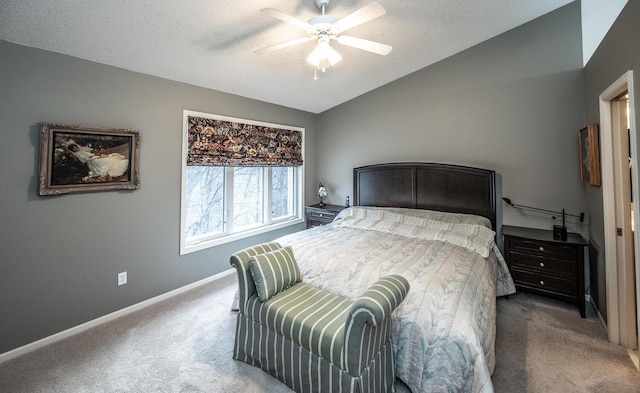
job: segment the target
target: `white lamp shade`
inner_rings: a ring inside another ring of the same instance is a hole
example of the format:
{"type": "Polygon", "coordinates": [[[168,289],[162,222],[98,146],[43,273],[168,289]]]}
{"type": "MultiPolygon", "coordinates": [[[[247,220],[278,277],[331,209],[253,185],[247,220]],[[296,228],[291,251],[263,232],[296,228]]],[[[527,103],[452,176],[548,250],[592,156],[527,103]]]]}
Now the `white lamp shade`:
{"type": "Polygon", "coordinates": [[[328,42],[324,41],[319,41],[317,46],[313,52],[308,56],[307,61],[312,64],[317,68],[322,69],[328,68],[333,65],[337,63],[342,59],[341,55],[330,46],[328,42]]]}

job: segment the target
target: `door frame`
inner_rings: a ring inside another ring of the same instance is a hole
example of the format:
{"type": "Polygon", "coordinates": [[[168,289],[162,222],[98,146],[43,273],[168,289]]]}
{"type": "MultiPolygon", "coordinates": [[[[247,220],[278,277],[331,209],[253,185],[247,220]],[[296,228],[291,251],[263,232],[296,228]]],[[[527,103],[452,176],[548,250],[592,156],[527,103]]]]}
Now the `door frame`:
{"type": "MultiPolygon", "coordinates": [[[[613,119],[611,102],[620,96],[626,90],[629,94],[630,144],[632,160],[631,174],[633,199],[637,204],[639,192],[639,183],[638,168],[639,164],[638,149],[639,142],[635,118],[635,106],[634,75],[633,71],[629,71],[624,74],[603,92],[599,97],[601,131],[600,136],[602,148],[601,153],[603,206],[605,253],[608,337],[610,341],[628,348],[638,342],[638,336],[635,327],[640,321],[640,313],[637,306],[640,293],[640,237],[636,229],[633,241],[635,247],[635,289],[633,282],[634,275],[630,274],[634,266],[617,259],[618,252],[616,228],[616,213],[614,179],[615,174],[614,165],[614,144],[612,132],[613,119]]],[[[640,224],[640,213],[638,207],[634,211],[635,226],[640,224]]]]}

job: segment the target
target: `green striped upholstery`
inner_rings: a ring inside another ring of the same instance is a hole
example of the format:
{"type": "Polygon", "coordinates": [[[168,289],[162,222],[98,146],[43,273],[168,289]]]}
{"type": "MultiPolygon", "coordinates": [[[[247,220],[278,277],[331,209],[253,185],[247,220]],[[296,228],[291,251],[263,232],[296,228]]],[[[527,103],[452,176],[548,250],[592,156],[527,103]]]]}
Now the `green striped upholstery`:
{"type": "Polygon", "coordinates": [[[260,301],[265,302],[272,296],[288,288],[301,281],[301,276],[300,271],[294,257],[292,248],[290,246],[254,256],[252,256],[248,261],[251,274],[253,278],[260,301]]]}
{"type": "Polygon", "coordinates": [[[282,248],[281,244],[274,242],[270,242],[257,245],[240,251],[234,254],[230,258],[230,262],[232,266],[236,268],[238,279],[239,289],[238,293],[239,301],[239,308],[240,312],[246,312],[246,302],[249,298],[251,296],[256,293],[256,287],[250,272],[248,262],[251,257],[255,255],[260,254],[282,248]]]}
{"type": "Polygon", "coordinates": [[[264,303],[254,296],[248,302],[248,316],[289,339],[304,348],[335,364],[341,363],[344,334],[347,319],[352,302],[347,299],[310,286],[306,284],[299,283],[285,291],[274,296],[264,303]]]}
{"type": "Polygon", "coordinates": [[[351,311],[355,319],[356,316],[370,324],[375,326],[385,318],[388,318],[393,310],[404,300],[410,288],[408,282],[404,277],[397,275],[389,275],[380,279],[365,291],[354,303],[351,311]]]}
{"type": "Polygon", "coordinates": [[[312,392],[373,393],[392,392],[395,380],[395,371],[392,345],[390,339],[382,346],[367,368],[359,375],[354,376],[335,364],[329,362],[247,316],[239,312],[237,318],[236,340],[233,358],[260,368],[281,381],[296,392],[312,392]]]}
{"type": "MultiPolygon", "coordinates": [[[[335,295],[303,283],[298,283],[263,302],[258,296],[254,283],[246,284],[239,280],[241,305],[237,323],[233,358],[261,368],[275,377],[297,392],[366,392],[375,393],[392,391],[395,378],[395,371],[390,333],[391,329],[391,313],[403,301],[409,290],[409,283],[402,276],[392,275],[381,278],[354,301],[335,295]],[[253,285],[253,291],[246,290],[253,285]]],[[[258,253],[268,253],[278,248],[277,242],[250,248],[248,254],[240,253],[232,255],[232,264],[238,271],[238,276],[251,281],[248,260],[258,253]]]]}
{"type": "Polygon", "coordinates": [[[406,279],[398,275],[390,275],[382,278],[370,287],[355,301],[351,307],[345,334],[345,355],[343,367],[350,373],[359,373],[366,367],[369,360],[373,357],[380,346],[390,337],[391,321],[391,313],[405,298],[410,288],[406,279]]]}

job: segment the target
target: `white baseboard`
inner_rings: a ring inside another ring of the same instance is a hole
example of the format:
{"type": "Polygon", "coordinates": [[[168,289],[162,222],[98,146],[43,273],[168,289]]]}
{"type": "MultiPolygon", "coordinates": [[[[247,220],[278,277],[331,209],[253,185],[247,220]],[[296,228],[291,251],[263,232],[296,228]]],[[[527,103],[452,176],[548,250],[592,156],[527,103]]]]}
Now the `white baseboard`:
{"type": "Polygon", "coordinates": [[[603,328],[608,332],[608,327],[603,317],[600,312],[600,311],[596,306],[591,295],[588,294],[584,296],[586,301],[588,305],[589,304],[596,313],[603,328]]]}
{"type": "Polygon", "coordinates": [[[187,285],[149,299],[103,316],[68,329],[1,354],[0,355],[0,363],[4,362],[47,345],[80,333],[97,326],[142,309],[180,294],[207,284],[221,278],[235,273],[235,269],[229,269],[222,272],[199,281],[187,285]]]}
{"type": "MultiPolygon", "coordinates": [[[[629,349],[627,348],[628,355],[636,368],[640,371],[640,355],[638,350],[629,349]]],[[[591,304],[592,308],[595,310],[602,325],[608,333],[608,328],[598,308],[596,307],[592,297],[590,295],[586,295],[586,301],[591,304]]]]}
{"type": "Polygon", "coordinates": [[[640,364],[639,351],[637,350],[627,349],[629,356],[631,359],[637,370],[638,369],[640,372],[640,364]]]}

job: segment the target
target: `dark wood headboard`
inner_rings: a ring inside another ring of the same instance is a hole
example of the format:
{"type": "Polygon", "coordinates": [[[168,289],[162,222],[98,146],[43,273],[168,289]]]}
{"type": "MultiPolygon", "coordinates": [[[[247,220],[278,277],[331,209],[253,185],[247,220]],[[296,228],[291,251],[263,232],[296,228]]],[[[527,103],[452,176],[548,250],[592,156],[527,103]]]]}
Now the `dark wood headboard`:
{"type": "Polygon", "coordinates": [[[354,206],[401,207],[480,215],[488,218],[492,224],[492,228],[496,230],[496,201],[495,172],[490,170],[455,165],[434,163],[392,163],[365,166],[354,168],[354,206]]]}

